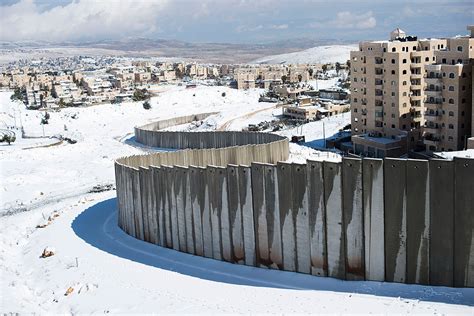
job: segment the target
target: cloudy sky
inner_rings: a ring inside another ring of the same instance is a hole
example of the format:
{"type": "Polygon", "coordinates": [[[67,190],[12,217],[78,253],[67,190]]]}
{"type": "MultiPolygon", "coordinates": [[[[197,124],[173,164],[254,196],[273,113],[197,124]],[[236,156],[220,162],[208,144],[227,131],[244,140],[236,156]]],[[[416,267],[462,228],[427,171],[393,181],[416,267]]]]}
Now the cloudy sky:
{"type": "Polygon", "coordinates": [[[335,0],[328,1],[316,0],[55,0],[0,0],[0,41],[30,40],[73,41],[116,39],[135,37],[174,39],[195,42],[216,42],[259,43],[296,38],[330,39],[349,40],[386,39],[393,28],[400,27],[410,34],[426,37],[450,36],[467,33],[466,24],[474,24],[474,5],[472,0],[335,0]]]}

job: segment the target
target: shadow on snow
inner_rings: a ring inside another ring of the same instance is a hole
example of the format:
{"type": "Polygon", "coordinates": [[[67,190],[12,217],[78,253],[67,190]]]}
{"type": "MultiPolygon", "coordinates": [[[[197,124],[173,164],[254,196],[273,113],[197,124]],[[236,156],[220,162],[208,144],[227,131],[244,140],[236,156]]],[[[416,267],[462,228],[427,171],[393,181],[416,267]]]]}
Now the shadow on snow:
{"type": "Polygon", "coordinates": [[[309,290],[328,291],[351,294],[356,293],[384,297],[397,297],[425,301],[467,305],[474,306],[474,289],[460,288],[437,287],[391,283],[367,281],[346,281],[291,272],[264,269],[228,263],[183,253],[138,240],[124,233],[117,225],[116,198],[112,198],[98,203],[79,214],[72,223],[72,228],[78,237],[95,247],[113,255],[158,268],[190,276],[213,281],[241,285],[299,290],[309,290]]]}

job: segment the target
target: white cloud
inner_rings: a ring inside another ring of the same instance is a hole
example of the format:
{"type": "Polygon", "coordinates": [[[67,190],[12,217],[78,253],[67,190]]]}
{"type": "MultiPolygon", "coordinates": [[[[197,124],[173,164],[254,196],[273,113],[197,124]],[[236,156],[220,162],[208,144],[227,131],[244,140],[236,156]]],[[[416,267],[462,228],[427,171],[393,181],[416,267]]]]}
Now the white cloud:
{"type": "Polygon", "coordinates": [[[151,1],[147,0],[96,1],[90,0],[76,0],[64,6],[57,6],[42,12],[40,7],[32,0],[20,0],[19,2],[9,6],[2,6],[0,10],[0,40],[32,39],[57,41],[64,40],[89,39],[123,37],[132,35],[139,36],[145,36],[149,34],[158,32],[160,28],[156,20],[157,15],[166,7],[168,0],[151,1]]]}
{"type": "Polygon", "coordinates": [[[376,20],[371,11],[358,15],[352,13],[348,11],[343,11],[338,13],[336,19],[331,22],[332,25],[337,28],[344,29],[356,28],[357,29],[368,29],[376,27],[376,20]]]}

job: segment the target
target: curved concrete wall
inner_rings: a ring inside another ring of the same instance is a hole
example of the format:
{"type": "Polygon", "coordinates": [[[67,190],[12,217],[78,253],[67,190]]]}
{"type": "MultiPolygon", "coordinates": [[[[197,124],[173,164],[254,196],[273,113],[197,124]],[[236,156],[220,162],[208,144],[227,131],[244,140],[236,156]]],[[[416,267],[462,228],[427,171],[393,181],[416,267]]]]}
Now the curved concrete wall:
{"type": "MultiPolygon", "coordinates": [[[[269,141],[262,144],[234,146],[242,140],[237,135],[229,148],[188,150],[118,159],[115,165],[119,216],[119,226],[128,234],[139,239],[183,252],[229,262],[266,268],[293,271],[348,280],[366,280],[467,287],[474,287],[474,194],[474,163],[472,159],[439,160],[363,159],[344,158],[341,163],[309,161],[305,164],[280,163],[288,157],[288,142],[273,136],[269,138],[249,136],[249,140],[269,141]],[[238,162],[239,149],[245,150],[241,157],[246,163],[238,162]],[[230,147],[235,149],[235,156],[227,154],[230,147]],[[249,148],[257,148],[253,153],[249,148]]],[[[174,131],[169,137],[177,140],[162,140],[180,147],[188,136],[174,131]]],[[[220,144],[219,136],[208,135],[200,139],[220,144]]]]}

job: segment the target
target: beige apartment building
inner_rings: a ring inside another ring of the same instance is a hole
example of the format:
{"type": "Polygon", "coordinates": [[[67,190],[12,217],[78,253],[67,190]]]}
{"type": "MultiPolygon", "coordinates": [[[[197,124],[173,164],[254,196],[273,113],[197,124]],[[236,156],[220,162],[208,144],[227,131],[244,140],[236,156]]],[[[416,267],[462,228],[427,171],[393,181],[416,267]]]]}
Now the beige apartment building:
{"type": "Polygon", "coordinates": [[[428,151],[453,151],[465,149],[468,143],[468,137],[473,136],[472,123],[472,77],[472,70],[474,58],[474,26],[469,26],[470,36],[458,37],[447,39],[447,44],[445,48],[435,52],[436,64],[425,66],[426,80],[425,90],[426,104],[424,134],[424,142],[428,151]]]}
{"type": "MultiPolygon", "coordinates": [[[[461,57],[457,47],[461,45],[464,55],[468,50],[472,55],[472,46],[471,39],[460,38],[450,39],[426,39],[420,40],[412,36],[407,36],[401,29],[396,29],[391,33],[390,40],[386,41],[360,42],[358,51],[351,52],[351,120],[353,149],[355,153],[378,157],[402,155],[422,142],[424,126],[433,127],[432,123],[443,125],[438,114],[442,113],[442,85],[434,84],[440,72],[433,70],[441,68],[436,65],[446,58],[446,65],[441,67],[450,69],[447,75],[457,94],[456,98],[450,94],[446,101],[452,104],[464,100],[466,107],[460,107],[458,118],[464,110],[464,117],[472,113],[466,109],[472,97],[461,97],[462,86],[455,82],[471,80],[471,72],[461,71],[465,68],[464,63],[469,57],[461,57]],[[449,57],[453,48],[457,51],[454,57],[449,57]],[[450,78],[450,73],[454,74],[455,78],[450,78]],[[456,64],[451,65],[453,58],[456,64]],[[459,60],[464,61],[459,66],[459,60]]],[[[452,146],[445,145],[445,150],[460,148],[463,140],[457,140],[461,134],[451,134],[454,140],[452,146]]],[[[429,135],[437,135],[438,128],[428,128],[425,132],[429,135]]],[[[471,92],[471,86],[465,85],[465,91],[471,92]]],[[[467,121],[462,130],[467,131],[467,121]]],[[[427,137],[438,140],[432,136],[427,137]]],[[[446,90],[451,89],[447,85],[446,90]]],[[[459,119],[457,123],[462,124],[459,119]]]]}

